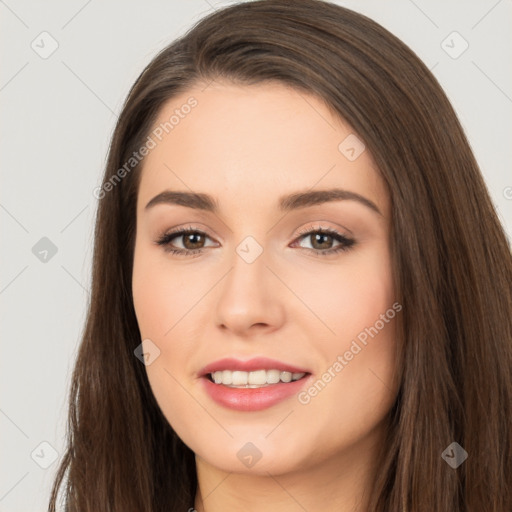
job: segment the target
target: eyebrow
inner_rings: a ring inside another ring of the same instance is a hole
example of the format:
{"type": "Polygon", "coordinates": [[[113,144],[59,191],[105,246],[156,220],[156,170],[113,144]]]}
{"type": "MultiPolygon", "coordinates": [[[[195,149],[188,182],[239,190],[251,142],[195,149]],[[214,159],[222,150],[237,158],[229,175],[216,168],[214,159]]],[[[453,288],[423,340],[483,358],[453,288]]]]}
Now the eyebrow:
{"type": "MultiPolygon", "coordinates": [[[[338,188],[303,192],[298,192],[283,196],[279,198],[278,205],[279,210],[286,212],[334,201],[345,200],[357,201],[381,216],[383,215],[374,202],[359,194],[346,190],[338,188]]],[[[208,194],[182,191],[171,191],[167,190],[154,197],[146,204],[145,211],[159,204],[167,204],[178,205],[194,209],[203,210],[217,214],[219,211],[219,204],[217,200],[208,194]]]]}

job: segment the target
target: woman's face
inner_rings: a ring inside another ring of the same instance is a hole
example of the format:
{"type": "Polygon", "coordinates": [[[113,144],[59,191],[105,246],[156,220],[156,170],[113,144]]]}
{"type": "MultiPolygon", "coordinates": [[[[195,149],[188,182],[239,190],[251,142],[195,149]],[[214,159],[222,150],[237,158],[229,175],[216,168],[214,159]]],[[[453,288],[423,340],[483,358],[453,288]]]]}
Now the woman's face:
{"type": "Polygon", "coordinates": [[[390,259],[390,199],[370,155],[348,125],[333,116],[320,99],[275,83],[244,86],[215,82],[205,88],[195,87],[168,102],[158,116],[144,162],[138,197],[133,282],[134,306],[147,358],[146,369],[152,391],[170,425],[204,464],[231,472],[274,475],[297,471],[371,452],[378,446],[384,418],[395,398],[395,317],[401,306],[395,302],[390,259]],[[206,370],[217,371],[214,384],[205,374],[206,370]],[[170,236],[178,229],[190,229],[192,233],[170,236]],[[257,387],[239,388],[246,381],[257,387]],[[274,361],[251,361],[263,357],[274,361]]]}

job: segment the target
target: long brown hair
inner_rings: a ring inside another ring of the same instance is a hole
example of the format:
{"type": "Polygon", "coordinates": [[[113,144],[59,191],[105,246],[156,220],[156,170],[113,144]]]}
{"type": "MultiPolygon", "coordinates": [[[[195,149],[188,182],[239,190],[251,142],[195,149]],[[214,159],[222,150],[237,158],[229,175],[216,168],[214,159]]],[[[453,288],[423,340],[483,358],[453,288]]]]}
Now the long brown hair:
{"type": "Polygon", "coordinates": [[[391,247],[396,295],[403,308],[397,329],[400,388],[388,418],[387,441],[380,454],[378,476],[369,492],[371,512],[445,512],[464,511],[511,512],[512,500],[512,260],[507,241],[479,169],[454,110],[432,73],[406,45],[370,18],[321,0],[262,0],[233,5],[205,17],[180,38],[160,52],[140,75],[127,97],[111,143],[96,220],[91,300],[70,390],[67,449],[61,461],[52,491],[49,510],[54,512],[59,491],[67,475],[64,495],[67,512],[137,512],[184,511],[193,506],[197,483],[194,454],[176,435],[154,400],[143,365],[133,353],[141,341],[132,301],[131,281],[136,221],[135,209],[141,164],[136,165],[113,184],[112,178],[144,143],[164,102],[194,85],[220,78],[242,85],[274,80],[318,96],[338,116],[348,122],[370,152],[390,190],[392,205],[391,247]],[[468,452],[467,460],[454,469],[440,455],[454,441],[468,452]]]}

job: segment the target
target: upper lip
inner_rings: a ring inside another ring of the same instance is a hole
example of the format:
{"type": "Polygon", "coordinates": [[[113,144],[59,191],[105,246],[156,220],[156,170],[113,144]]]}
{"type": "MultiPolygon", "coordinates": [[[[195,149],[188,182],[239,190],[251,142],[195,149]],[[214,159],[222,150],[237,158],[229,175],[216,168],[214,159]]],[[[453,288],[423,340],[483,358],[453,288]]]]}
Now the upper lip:
{"type": "Polygon", "coordinates": [[[274,369],[282,371],[287,371],[293,373],[311,373],[306,369],[300,368],[280,361],[263,357],[258,357],[244,361],[232,358],[224,358],[213,362],[205,366],[199,373],[200,376],[204,376],[216,371],[227,370],[234,370],[250,372],[263,369],[268,370],[274,369]]]}

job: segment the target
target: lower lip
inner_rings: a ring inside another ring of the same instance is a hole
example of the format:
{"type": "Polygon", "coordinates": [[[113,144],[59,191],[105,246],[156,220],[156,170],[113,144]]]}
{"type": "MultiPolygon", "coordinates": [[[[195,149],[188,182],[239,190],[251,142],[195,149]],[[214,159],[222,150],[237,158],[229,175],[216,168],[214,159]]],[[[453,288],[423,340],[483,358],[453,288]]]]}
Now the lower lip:
{"type": "Polygon", "coordinates": [[[206,391],[213,400],[222,406],[239,411],[259,411],[270,407],[298,393],[311,375],[308,375],[296,381],[292,381],[289,383],[279,383],[266,386],[259,388],[233,388],[220,384],[216,384],[206,377],[202,378],[204,385],[206,391]]]}

